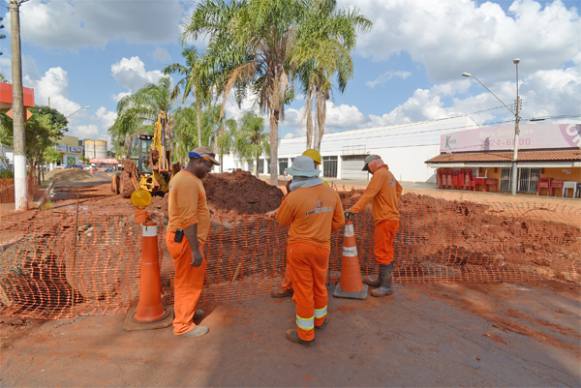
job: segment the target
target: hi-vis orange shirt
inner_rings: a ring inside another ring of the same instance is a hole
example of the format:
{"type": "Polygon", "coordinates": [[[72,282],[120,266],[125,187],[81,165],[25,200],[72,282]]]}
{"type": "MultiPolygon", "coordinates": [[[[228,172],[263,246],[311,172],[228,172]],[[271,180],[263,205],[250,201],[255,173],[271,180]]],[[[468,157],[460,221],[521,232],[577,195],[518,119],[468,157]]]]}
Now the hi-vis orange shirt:
{"type": "Polygon", "coordinates": [[[207,206],[206,195],[202,181],[187,170],[182,170],[171,179],[169,187],[169,197],[168,212],[169,218],[168,231],[172,232],[178,229],[184,229],[194,224],[198,224],[197,231],[198,240],[203,244],[206,240],[208,235],[210,224],[210,214],[207,206]]]}
{"type": "Polygon", "coordinates": [[[357,213],[364,209],[368,202],[372,200],[372,212],[375,223],[385,220],[399,220],[400,216],[399,209],[399,202],[402,191],[402,187],[385,165],[376,170],[364,193],[356,203],[350,210],[357,213]]]}
{"type": "Polygon", "coordinates": [[[339,229],[345,222],[343,208],[338,194],[325,184],[320,184],[315,186],[306,188],[300,188],[288,194],[284,199],[277,213],[277,221],[282,225],[290,225],[288,236],[288,243],[297,242],[312,242],[329,245],[330,241],[331,232],[339,229]]]}

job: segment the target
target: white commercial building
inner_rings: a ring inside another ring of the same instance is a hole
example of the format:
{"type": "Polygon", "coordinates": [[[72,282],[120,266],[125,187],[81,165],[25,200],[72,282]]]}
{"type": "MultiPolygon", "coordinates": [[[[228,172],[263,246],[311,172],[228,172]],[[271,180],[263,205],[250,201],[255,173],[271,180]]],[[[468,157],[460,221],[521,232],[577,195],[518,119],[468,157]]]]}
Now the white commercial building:
{"type": "MultiPolygon", "coordinates": [[[[390,126],[361,129],[325,134],[321,146],[321,154],[323,158],[323,164],[322,168],[324,177],[345,180],[364,180],[368,178],[367,173],[361,170],[363,166],[365,157],[370,154],[378,154],[384,159],[396,177],[401,181],[418,182],[435,181],[434,169],[426,165],[425,161],[440,153],[440,135],[477,127],[476,123],[468,117],[463,116],[435,121],[429,121],[390,126]]],[[[290,166],[294,157],[301,154],[305,149],[306,141],[305,137],[280,139],[278,155],[279,174],[284,174],[285,169],[290,166]]],[[[253,166],[240,160],[234,156],[229,155],[224,158],[224,172],[236,168],[253,170],[253,166]]],[[[259,161],[259,171],[264,174],[269,174],[269,159],[264,155],[259,161]]]]}

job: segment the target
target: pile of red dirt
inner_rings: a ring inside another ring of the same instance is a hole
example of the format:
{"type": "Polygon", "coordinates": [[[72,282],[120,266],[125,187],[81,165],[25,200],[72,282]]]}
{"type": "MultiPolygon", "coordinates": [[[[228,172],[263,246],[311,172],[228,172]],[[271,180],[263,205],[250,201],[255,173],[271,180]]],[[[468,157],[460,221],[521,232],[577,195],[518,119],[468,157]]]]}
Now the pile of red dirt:
{"type": "Polygon", "coordinates": [[[255,214],[264,213],[276,209],[280,205],[283,195],[281,190],[257,178],[247,171],[237,170],[231,173],[209,174],[204,180],[204,185],[209,203],[214,207],[221,210],[232,211],[242,214],[255,214]]]}
{"type": "MultiPolygon", "coordinates": [[[[399,268],[407,268],[419,273],[436,268],[453,269],[460,272],[476,268],[483,268],[490,272],[505,271],[518,267],[522,270],[526,267],[543,277],[556,278],[577,282],[581,279],[581,229],[568,224],[541,220],[527,217],[527,212],[507,203],[503,209],[466,201],[448,201],[427,196],[409,193],[402,196],[400,207],[400,228],[395,244],[399,268]]],[[[340,193],[345,208],[350,206],[361,196],[361,191],[340,193]]],[[[364,244],[370,244],[372,239],[369,231],[361,235],[360,242],[364,244]]]]}
{"type": "MultiPolygon", "coordinates": [[[[241,215],[248,215],[252,214],[259,215],[277,209],[282,201],[283,195],[282,191],[278,188],[267,183],[257,178],[247,171],[237,170],[231,173],[227,173],[209,174],[203,181],[208,203],[212,213],[230,218],[235,218],[241,215]]],[[[163,211],[167,216],[168,196],[166,195],[163,199],[158,197],[154,198],[153,207],[163,211]]]]}

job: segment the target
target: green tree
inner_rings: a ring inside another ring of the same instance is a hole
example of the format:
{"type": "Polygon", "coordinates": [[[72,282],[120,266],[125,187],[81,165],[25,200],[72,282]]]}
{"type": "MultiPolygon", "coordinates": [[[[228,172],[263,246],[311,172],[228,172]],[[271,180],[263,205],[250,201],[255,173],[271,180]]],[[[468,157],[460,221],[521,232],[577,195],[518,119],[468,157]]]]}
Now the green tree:
{"type": "Polygon", "coordinates": [[[209,106],[200,112],[199,118],[195,108],[191,107],[186,107],[178,108],[173,114],[173,139],[174,145],[173,162],[187,162],[187,153],[199,144],[210,144],[217,128],[219,124],[219,108],[215,106],[209,106]],[[198,141],[198,134],[197,127],[199,121],[203,140],[198,141]]]}
{"type": "MultiPolygon", "coordinates": [[[[171,81],[168,77],[164,77],[156,84],[149,84],[138,90],[132,94],[124,97],[117,103],[117,117],[109,132],[112,138],[113,144],[117,154],[123,156],[129,156],[131,151],[131,146],[134,140],[142,133],[152,133],[153,129],[152,125],[157,119],[159,112],[169,112],[172,106],[171,89],[171,81]]],[[[171,147],[170,141],[165,142],[171,147]]]]}
{"type": "Polygon", "coordinates": [[[356,43],[357,29],[368,30],[372,25],[371,21],[366,18],[355,10],[346,11],[337,9],[336,0],[311,0],[298,30],[295,48],[290,62],[303,87],[305,95],[305,101],[307,148],[314,148],[320,150],[321,142],[325,131],[326,113],[326,101],[330,98],[332,86],[332,78],[336,74],[338,87],[341,92],[345,90],[348,80],[352,76],[353,68],[351,53],[356,43]],[[313,130],[312,113],[312,104],[314,100],[316,107],[316,130],[313,130]]]}
{"type": "Polygon", "coordinates": [[[210,80],[208,64],[204,57],[200,57],[195,48],[186,48],[181,52],[185,60],[185,66],[179,63],[175,63],[168,66],[163,70],[165,74],[176,74],[181,77],[176,83],[172,92],[171,96],[174,100],[181,94],[183,103],[189,97],[193,89],[197,136],[197,145],[201,147],[204,136],[202,134],[202,110],[205,105],[210,103],[211,99],[211,80],[210,80]]]}
{"type": "Polygon", "coordinates": [[[259,175],[258,168],[259,161],[262,154],[269,151],[269,140],[268,133],[264,133],[264,119],[251,112],[246,112],[242,118],[238,129],[234,138],[234,151],[241,159],[253,164],[254,172],[257,176],[259,175]]]}
{"type": "Polygon", "coordinates": [[[271,183],[276,184],[278,177],[277,171],[278,149],[278,129],[280,120],[284,119],[284,107],[291,94],[291,84],[289,80],[289,63],[298,26],[306,10],[307,1],[295,0],[252,0],[244,1],[204,0],[195,10],[190,23],[186,28],[185,34],[196,38],[204,34],[209,34],[209,44],[207,54],[213,66],[213,71],[222,76],[222,84],[218,91],[222,93],[223,105],[229,96],[232,89],[236,88],[236,97],[239,103],[250,90],[258,96],[258,101],[261,108],[269,117],[270,133],[270,145],[271,183]]]}
{"type": "MultiPolygon", "coordinates": [[[[64,115],[52,108],[44,106],[37,106],[30,109],[32,116],[25,124],[25,134],[26,138],[25,151],[28,164],[29,175],[36,175],[40,182],[41,177],[40,170],[41,166],[46,162],[45,156],[48,149],[54,147],[67,130],[68,121],[64,115]]],[[[0,140],[3,144],[12,145],[12,140],[13,128],[11,119],[2,112],[0,115],[0,140]]]]}

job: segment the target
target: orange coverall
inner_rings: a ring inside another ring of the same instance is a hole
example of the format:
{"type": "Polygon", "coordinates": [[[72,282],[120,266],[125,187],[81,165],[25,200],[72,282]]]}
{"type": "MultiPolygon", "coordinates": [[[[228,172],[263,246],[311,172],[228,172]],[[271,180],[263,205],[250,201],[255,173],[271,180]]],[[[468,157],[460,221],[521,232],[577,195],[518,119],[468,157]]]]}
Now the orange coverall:
{"type": "Polygon", "coordinates": [[[207,263],[205,256],[199,268],[191,266],[192,256],[192,249],[185,235],[180,243],[175,242],[175,232],[179,229],[185,229],[193,224],[197,224],[197,234],[200,251],[203,255],[203,248],[208,235],[210,224],[210,215],[207,205],[206,196],[202,181],[187,170],[182,170],[172,178],[170,182],[168,211],[169,221],[166,237],[166,243],[168,250],[174,261],[175,268],[174,291],[174,310],[173,331],[175,335],[182,335],[194,329],[193,316],[203,288],[207,263]]]}
{"type": "Polygon", "coordinates": [[[400,224],[399,203],[402,191],[402,187],[389,170],[387,166],[384,164],[377,168],[374,172],[371,180],[362,196],[350,210],[354,213],[358,213],[364,209],[368,202],[372,201],[372,213],[375,225],[374,234],[374,253],[377,263],[386,265],[392,263],[394,258],[394,240],[400,224]]]}
{"type": "Polygon", "coordinates": [[[300,339],[311,342],[315,337],[314,328],[324,324],[327,313],[327,306],[328,298],[326,284],[329,263],[330,243],[331,232],[339,229],[345,222],[342,205],[338,194],[325,185],[321,184],[307,188],[300,188],[287,195],[283,201],[277,214],[277,219],[280,224],[289,226],[287,248],[288,262],[287,271],[290,275],[294,291],[293,300],[296,306],[296,317],[297,333],[300,339]]]}

